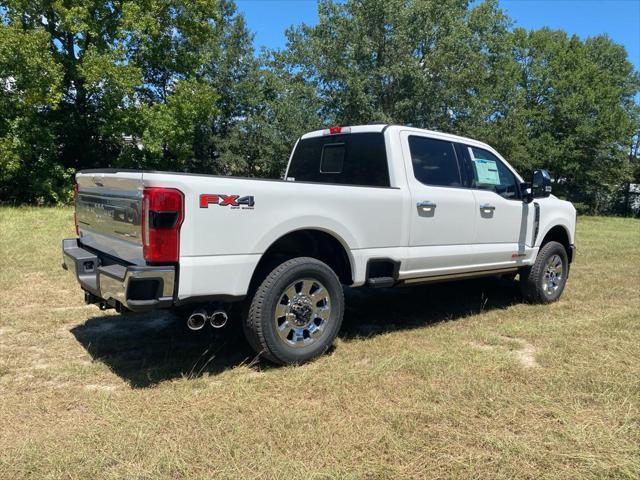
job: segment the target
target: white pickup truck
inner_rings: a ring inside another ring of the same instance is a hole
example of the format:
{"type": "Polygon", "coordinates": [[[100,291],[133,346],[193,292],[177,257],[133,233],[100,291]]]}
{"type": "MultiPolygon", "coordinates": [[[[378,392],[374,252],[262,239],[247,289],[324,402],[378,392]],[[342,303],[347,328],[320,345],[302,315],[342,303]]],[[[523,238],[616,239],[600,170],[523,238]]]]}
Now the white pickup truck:
{"type": "Polygon", "coordinates": [[[84,291],[86,302],[123,312],[167,308],[189,309],[187,324],[191,329],[224,325],[231,302],[245,301],[243,324],[249,343],[272,362],[287,364],[303,363],[327,350],[340,330],[344,309],[343,286],[394,287],[468,277],[518,274],[525,300],[547,304],[558,299],[564,289],[573,256],[576,212],[572,205],[551,195],[550,178],[545,170],[536,171],[529,184],[490,146],[468,138],[392,124],[328,128],[303,135],[297,142],[282,181],[179,173],[115,170],[89,170],[78,173],[75,193],[77,238],[63,240],[64,267],[73,272],[84,291]]]}

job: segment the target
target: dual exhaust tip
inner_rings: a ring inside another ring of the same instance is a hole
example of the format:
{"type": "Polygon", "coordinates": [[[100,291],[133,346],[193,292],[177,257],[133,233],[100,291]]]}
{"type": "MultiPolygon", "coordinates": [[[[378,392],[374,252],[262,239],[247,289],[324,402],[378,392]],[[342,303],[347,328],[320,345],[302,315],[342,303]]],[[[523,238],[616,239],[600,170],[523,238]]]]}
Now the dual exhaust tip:
{"type": "Polygon", "coordinates": [[[223,310],[216,310],[210,314],[206,309],[202,308],[194,311],[188,318],[187,323],[188,328],[192,330],[201,330],[208,321],[212,327],[217,329],[225,326],[228,320],[228,314],[223,310]]]}

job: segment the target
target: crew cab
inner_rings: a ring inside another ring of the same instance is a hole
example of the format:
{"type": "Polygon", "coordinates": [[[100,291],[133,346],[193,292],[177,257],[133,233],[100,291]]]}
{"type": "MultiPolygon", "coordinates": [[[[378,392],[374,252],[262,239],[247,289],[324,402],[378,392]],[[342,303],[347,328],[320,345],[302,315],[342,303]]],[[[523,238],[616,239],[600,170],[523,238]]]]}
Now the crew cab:
{"type": "Polygon", "coordinates": [[[501,275],[518,276],[526,301],[548,303],[557,300],[563,292],[574,255],[576,211],[572,205],[551,195],[551,179],[545,170],[536,171],[531,182],[525,182],[501,155],[486,143],[445,133],[395,125],[334,127],[305,134],[297,141],[282,179],[274,180],[149,171],[87,170],[76,174],[75,200],[77,237],[63,240],[64,267],[73,272],[84,291],[86,302],[124,312],[167,308],[188,310],[188,328],[220,327],[228,320],[227,311],[234,302],[246,302],[242,323],[249,343],[263,356],[278,364],[302,363],[326,351],[338,333],[344,312],[343,285],[387,288],[460,278],[501,275]]]}

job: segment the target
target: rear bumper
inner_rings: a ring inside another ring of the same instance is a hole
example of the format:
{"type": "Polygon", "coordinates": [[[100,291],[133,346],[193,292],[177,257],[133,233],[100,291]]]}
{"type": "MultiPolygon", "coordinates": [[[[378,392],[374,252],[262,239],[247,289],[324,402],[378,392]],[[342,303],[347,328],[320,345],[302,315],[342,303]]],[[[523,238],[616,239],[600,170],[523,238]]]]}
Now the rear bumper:
{"type": "Polygon", "coordinates": [[[106,265],[100,255],[83,248],[78,242],[77,238],[63,240],[63,268],[73,273],[85,292],[88,303],[102,303],[118,309],[122,307],[137,312],[151,310],[157,308],[167,308],[173,306],[176,275],[175,266],[141,266],[113,264],[106,265]]]}

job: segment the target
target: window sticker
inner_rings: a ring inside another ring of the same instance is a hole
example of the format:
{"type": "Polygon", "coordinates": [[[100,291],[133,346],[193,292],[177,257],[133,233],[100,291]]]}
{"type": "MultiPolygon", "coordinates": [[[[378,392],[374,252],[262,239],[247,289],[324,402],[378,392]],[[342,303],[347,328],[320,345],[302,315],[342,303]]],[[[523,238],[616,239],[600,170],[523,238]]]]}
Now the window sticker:
{"type": "Polygon", "coordinates": [[[475,159],[474,162],[478,183],[482,184],[497,185],[501,184],[497,165],[496,161],[492,160],[479,159],[475,159]]]}

